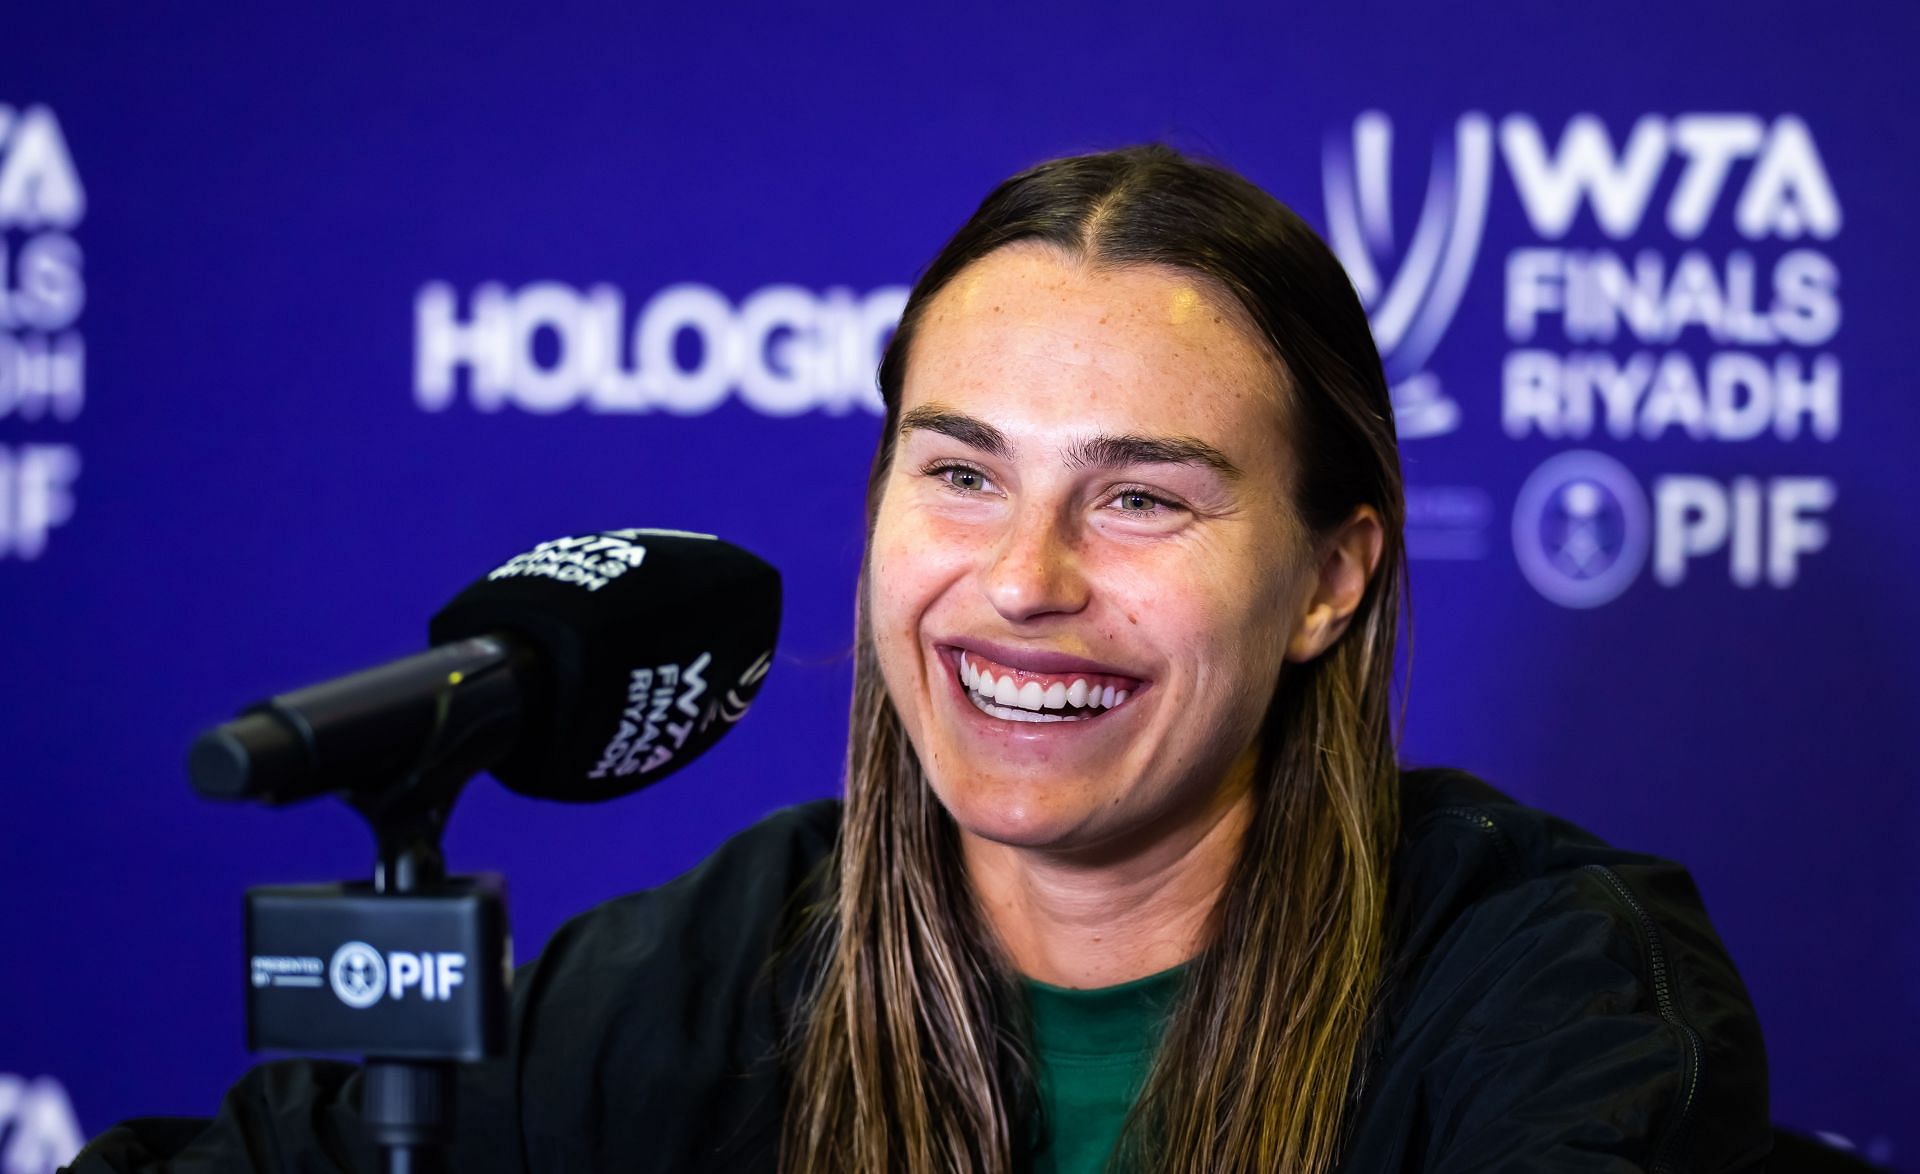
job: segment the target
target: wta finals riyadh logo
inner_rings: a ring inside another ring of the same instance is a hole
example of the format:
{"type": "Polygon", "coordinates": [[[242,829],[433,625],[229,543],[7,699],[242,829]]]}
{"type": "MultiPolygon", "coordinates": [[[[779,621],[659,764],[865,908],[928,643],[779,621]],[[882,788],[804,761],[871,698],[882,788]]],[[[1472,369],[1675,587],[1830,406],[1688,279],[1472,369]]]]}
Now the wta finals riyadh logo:
{"type": "Polygon", "coordinates": [[[1455,314],[1477,255],[1486,218],[1493,161],[1493,128],[1485,115],[1469,114],[1460,118],[1452,141],[1437,144],[1418,221],[1402,249],[1397,248],[1391,196],[1392,124],[1386,115],[1374,110],[1356,118],[1350,143],[1336,135],[1328,140],[1323,161],[1328,237],[1366,308],[1392,391],[1398,429],[1402,439],[1435,436],[1453,431],[1460,424],[1460,405],[1447,396],[1426,365],[1455,314]],[[1390,281],[1384,279],[1382,269],[1397,255],[1399,264],[1390,281]]]}
{"type": "Polygon", "coordinates": [[[1539,465],[1522,486],[1513,513],[1513,541],[1519,564],[1527,580],[1549,600],[1569,608],[1592,608],[1612,601],[1632,584],[1647,560],[1651,534],[1648,501],[1638,482],[1618,460],[1587,449],[1558,454],[1539,465]]]}

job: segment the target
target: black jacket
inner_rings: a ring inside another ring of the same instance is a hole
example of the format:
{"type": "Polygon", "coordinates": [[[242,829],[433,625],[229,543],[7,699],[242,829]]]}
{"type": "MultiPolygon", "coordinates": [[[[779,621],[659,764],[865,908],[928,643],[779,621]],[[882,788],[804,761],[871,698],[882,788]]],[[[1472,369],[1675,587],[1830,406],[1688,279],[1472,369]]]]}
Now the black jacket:
{"type": "MultiPolygon", "coordinates": [[[[1346,1171],[1718,1171],[1756,1167],[1770,1143],[1762,1037],[1751,1005],[1684,869],[1670,862],[1612,848],[1563,821],[1514,803],[1473,777],[1449,770],[1405,774],[1404,833],[1391,876],[1396,931],[1383,1019],[1342,1168],[1346,1171]]],[[[463,1174],[516,1171],[773,1171],[786,1085],[774,1057],[777,1031],[806,977],[766,978],[796,901],[837,836],[838,802],[821,801],[781,811],[734,837],[695,870],[660,888],[614,900],[567,923],[516,980],[511,1055],[462,1078],[455,1170],[463,1174]]],[[[126,1122],[95,1139],[73,1170],[377,1170],[358,1124],[358,1071],[349,1064],[289,1060],[259,1067],[234,1087],[213,1120],[149,1118],[126,1122]]]]}

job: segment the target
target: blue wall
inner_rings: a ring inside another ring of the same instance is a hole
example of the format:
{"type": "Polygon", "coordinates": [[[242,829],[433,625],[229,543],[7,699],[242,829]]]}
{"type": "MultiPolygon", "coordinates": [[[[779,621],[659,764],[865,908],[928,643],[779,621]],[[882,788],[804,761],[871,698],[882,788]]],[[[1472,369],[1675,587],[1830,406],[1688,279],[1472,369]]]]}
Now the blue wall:
{"type": "Polygon", "coordinates": [[[770,807],[834,791],[844,725],[861,484],[877,428],[870,368],[903,287],[996,180],[1042,157],[1154,138],[1220,157],[1279,195],[1334,238],[1368,301],[1397,386],[1411,509],[1416,627],[1406,757],[1467,767],[1614,840],[1688,861],[1764,1017],[1779,1120],[1840,1134],[1894,1164],[1914,1162],[1920,901],[1908,855],[1920,829],[1902,734],[1917,705],[1912,494],[1916,147],[1913,8],[1851,1],[1816,5],[1257,5],[1235,15],[1173,9],[836,9],[723,16],[717,6],[465,5],[436,17],[331,7],[314,23],[252,9],[24,4],[8,11],[0,86],[0,745],[10,803],[0,825],[0,1081],[20,1095],[0,1142],[58,1150],[128,1114],[207,1112],[243,1066],[239,898],[247,884],[354,876],[369,864],[365,833],[337,804],[266,813],[194,800],[179,764],[192,734],[250,699],[419,648],[427,614],[466,580],[534,541],[602,526],[672,526],[720,533],[782,567],[788,595],[782,647],[755,714],[718,752],[661,788],[596,810],[541,806],[478,783],[453,822],[452,865],[505,872],[523,959],[573,910],[675,874],[770,807]]]}

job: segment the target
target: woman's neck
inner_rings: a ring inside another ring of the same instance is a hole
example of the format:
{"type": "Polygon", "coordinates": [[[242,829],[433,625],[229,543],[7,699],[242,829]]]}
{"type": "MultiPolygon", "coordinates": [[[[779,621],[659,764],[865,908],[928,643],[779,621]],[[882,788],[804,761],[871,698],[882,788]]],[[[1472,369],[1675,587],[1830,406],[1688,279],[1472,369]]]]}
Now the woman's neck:
{"type": "Polygon", "coordinates": [[[1155,830],[1137,845],[1106,845],[1096,852],[1059,852],[1013,847],[960,831],[963,857],[976,898],[1016,969],[1029,978],[1064,987],[1086,989],[1109,986],[1157,973],[1189,960],[1205,945],[1211,915],[1228,883],[1253,813],[1253,793],[1245,784],[1225,788],[1192,817],[1155,830]]]}

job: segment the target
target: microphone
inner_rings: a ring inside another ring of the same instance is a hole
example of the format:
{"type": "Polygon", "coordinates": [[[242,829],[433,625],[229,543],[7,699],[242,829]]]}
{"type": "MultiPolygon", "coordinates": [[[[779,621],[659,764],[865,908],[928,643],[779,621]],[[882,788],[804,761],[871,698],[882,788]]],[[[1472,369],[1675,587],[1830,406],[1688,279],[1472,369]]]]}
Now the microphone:
{"type": "Polygon", "coordinates": [[[745,714],[769,669],[781,612],[779,572],[760,558],[710,535],[660,529],[623,529],[555,539],[516,556],[470,585],[431,618],[429,651],[268,699],[198,738],[188,757],[195,789],[208,797],[282,804],[330,792],[370,793],[395,784],[453,744],[464,748],[507,787],[524,795],[567,802],[595,802],[618,797],[662,779],[705,751],[745,714]]]}

